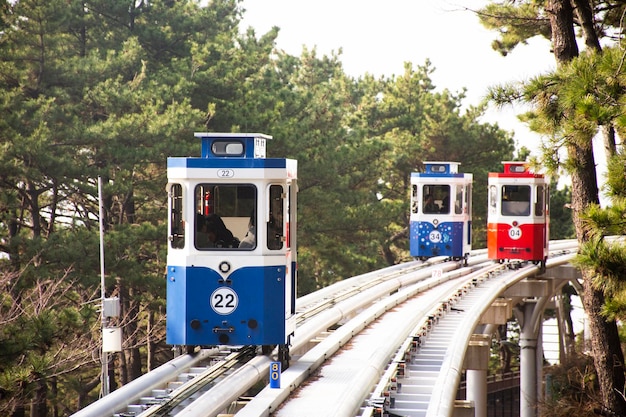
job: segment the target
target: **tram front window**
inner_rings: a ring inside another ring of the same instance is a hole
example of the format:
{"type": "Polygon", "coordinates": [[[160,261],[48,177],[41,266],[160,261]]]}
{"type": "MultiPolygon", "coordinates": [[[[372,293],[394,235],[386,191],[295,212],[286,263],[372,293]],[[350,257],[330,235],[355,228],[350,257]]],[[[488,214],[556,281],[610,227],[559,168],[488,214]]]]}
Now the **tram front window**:
{"type": "Polygon", "coordinates": [[[255,226],[257,222],[255,209],[257,202],[257,191],[255,185],[245,184],[214,184],[207,183],[196,185],[194,193],[195,197],[195,245],[198,250],[217,250],[232,249],[250,250],[256,248],[256,241],[255,226]]]}
{"type": "Polygon", "coordinates": [[[424,185],[422,191],[423,198],[422,207],[422,212],[425,214],[435,214],[439,213],[446,214],[450,213],[450,185],[436,185],[424,185]]]}
{"type": "Polygon", "coordinates": [[[504,185],[502,188],[502,215],[507,216],[526,216],[530,215],[530,186],[524,185],[504,185]]]}

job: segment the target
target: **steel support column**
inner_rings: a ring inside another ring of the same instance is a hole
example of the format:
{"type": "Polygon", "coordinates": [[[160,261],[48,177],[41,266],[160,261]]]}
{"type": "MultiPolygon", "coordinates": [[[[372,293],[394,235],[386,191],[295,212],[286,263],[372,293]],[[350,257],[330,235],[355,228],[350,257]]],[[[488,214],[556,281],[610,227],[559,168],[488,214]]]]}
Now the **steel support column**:
{"type": "Polygon", "coordinates": [[[542,360],[543,356],[542,348],[540,344],[541,338],[539,333],[542,314],[548,297],[542,297],[538,299],[529,299],[525,300],[523,305],[518,307],[516,311],[521,330],[520,341],[520,417],[538,417],[537,406],[539,400],[538,389],[540,383],[542,360]]]}

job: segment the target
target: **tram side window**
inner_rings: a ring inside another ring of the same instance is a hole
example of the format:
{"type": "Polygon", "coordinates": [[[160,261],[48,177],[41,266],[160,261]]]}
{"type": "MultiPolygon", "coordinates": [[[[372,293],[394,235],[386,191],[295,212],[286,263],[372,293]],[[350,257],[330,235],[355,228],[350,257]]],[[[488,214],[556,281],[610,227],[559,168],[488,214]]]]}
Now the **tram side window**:
{"type": "Polygon", "coordinates": [[[269,220],[267,223],[267,245],[268,249],[277,250],[283,248],[284,236],[283,228],[284,210],[283,200],[284,196],[283,187],[280,185],[271,185],[269,188],[269,220]]]}
{"type": "Polygon", "coordinates": [[[497,188],[494,184],[489,187],[489,206],[495,210],[497,201],[497,188]]]}
{"type": "Polygon", "coordinates": [[[202,250],[213,250],[236,249],[248,250],[256,248],[256,232],[255,234],[257,193],[255,185],[245,184],[217,184],[203,183],[196,185],[194,193],[195,215],[195,235],[194,240],[196,248],[202,250]]]}
{"type": "Polygon", "coordinates": [[[412,213],[417,213],[418,211],[418,205],[417,192],[418,188],[417,185],[412,185],[411,202],[411,209],[412,213]]]}
{"type": "Polygon", "coordinates": [[[537,188],[537,200],[536,200],[534,212],[535,212],[535,216],[543,216],[544,212],[545,202],[544,198],[545,198],[544,186],[542,185],[538,185],[537,188]]]}
{"type": "Polygon", "coordinates": [[[286,225],[285,234],[285,244],[287,248],[291,248],[293,240],[292,232],[294,231],[293,224],[295,212],[292,212],[293,208],[291,204],[291,199],[294,187],[293,188],[293,184],[289,184],[287,189],[288,191],[287,195],[285,199],[287,207],[285,214],[286,225]]]}
{"type": "Polygon", "coordinates": [[[456,214],[462,214],[463,210],[463,186],[461,185],[457,185],[453,188],[455,188],[454,212],[456,214]]]}
{"type": "Polygon", "coordinates": [[[507,216],[526,216],[530,215],[530,186],[524,185],[504,185],[502,188],[502,215],[507,216]]]}
{"type": "Polygon", "coordinates": [[[169,239],[171,243],[171,248],[180,249],[184,248],[184,238],[185,234],[183,216],[183,203],[182,186],[179,184],[172,184],[169,194],[170,202],[170,234],[169,239]]]}
{"type": "Polygon", "coordinates": [[[424,185],[423,190],[423,207],[422,212],[425,214],[430,214],[443,213],[448,214],[450,211],[450,185],[424,185]]]}

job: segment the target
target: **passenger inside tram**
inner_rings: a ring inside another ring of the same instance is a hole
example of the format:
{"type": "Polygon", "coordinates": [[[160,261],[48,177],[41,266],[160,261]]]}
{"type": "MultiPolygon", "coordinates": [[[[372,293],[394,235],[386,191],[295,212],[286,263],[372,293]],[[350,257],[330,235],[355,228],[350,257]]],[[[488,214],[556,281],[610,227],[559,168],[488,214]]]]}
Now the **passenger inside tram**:
{"type": "Polygon", "coordinates": [[[435,203],[434,198],[432,194],[427,194],[425,197],[424,206],[424,210],[423,210],[425,214],[432,214],[439,213],[439,206],[435,203]]]}
{"type": "Polygon", "coordinates": [[[213,241],[210,238],[208,229],[208,225],[205,219],[201,214],[196,214],[196,225],[195,244],[197,248],[207,248],[214,247],[213,241]]]}
{"type": "Polygon", "coordinates": [[[199,229],[196,234],[196,247],[201,249],[212,248],[237,248],[239,245],[239,241],[225,225],[221,217],[215,214],[210,214],[207,216],[197,215],[197,221],[199,229]]]}
{"type": "Polygon", "coordinates": [[[243,248],[252,249],[256,247],[256,233],[254,213],[250,216],[250,218],[248,227],[248,231],[245,236],[241,241],[238,248],[243,248]]]}
{"type": "Polygon", "coordinates": [[[440,213],[445,214],[449,214],[450,208],[450,199],[449,195],[445,195],[442,200],[442,205],[440,211],[440,213]]]}

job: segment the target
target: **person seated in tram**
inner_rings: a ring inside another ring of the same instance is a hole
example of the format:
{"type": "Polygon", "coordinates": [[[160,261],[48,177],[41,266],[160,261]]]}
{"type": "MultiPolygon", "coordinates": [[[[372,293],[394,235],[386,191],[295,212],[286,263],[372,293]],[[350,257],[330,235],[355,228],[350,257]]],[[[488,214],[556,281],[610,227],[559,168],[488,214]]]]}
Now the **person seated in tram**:
{"type": "Polygon", "coordinates": [[[200,214],[196,214],[196,226],[195,243],[196,247],[201,249],[214,247],[213,241],[210,238],[208,228],[208,224],[204,216],[200,214]]]}
{"type": "Polygon", "coordinates": [[[442,201],[442,205],[440,211],[440,213],[444,214],[448,214],[450,210],[450,199],[449,195],[445,195],[442,201]]]}
{"type": "Polygon", "coordinates": [[[239,241],[227,227],[221,217],[216,214],[209,214],[206,220],[209,239],[216,248],[235,248],[239,247],[239,241]]]}
{"type": "Polygon", "coordinates": [[[256,248],[256,230],[254,222],[254,214],[252,214],[249,221],[248,227],[248,231],[243,239],[239,244],[239,248],[256,248]]]}
{"type": "Polygon", "coordinates": [[[239,245],[239,241],[226,226],[220,216],[216,214],[210,214],[204,219],[204,223],[202,226],[202,233],[200,234],[202,241],[202,245],[197,243],[198,248],[237,248],[239,245]],[[206,237],[206,241],[204,241],[204,234],[206,237]]]}
{"type": "Polygon", "coordinates": [[[426,214],[432,214],[439,213],[439,206],[435,203],[434,198],[432,194],[428,194],[425,198],[424,204],[424,208],[423,212],[426,214]]]}

